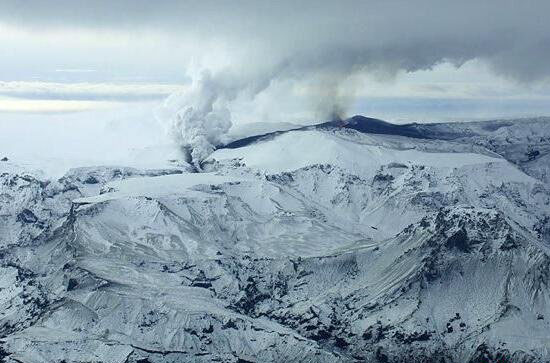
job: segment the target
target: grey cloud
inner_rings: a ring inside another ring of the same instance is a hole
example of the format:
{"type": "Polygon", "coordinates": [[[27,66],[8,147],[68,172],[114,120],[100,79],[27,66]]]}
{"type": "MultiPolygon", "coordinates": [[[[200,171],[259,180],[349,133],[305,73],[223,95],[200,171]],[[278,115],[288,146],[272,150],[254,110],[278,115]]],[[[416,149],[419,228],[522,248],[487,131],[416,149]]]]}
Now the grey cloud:
{"type": "Polygon", "coordinates": [[[137,101],[158,100],[164,98],[170,94],[181,89],[182,86],[157,84],[132,84],[84,83],[65,83],[43,82],[4,82],[0,81],[0,96],[4,96],[15,98],[34,100],[66,100],[89,101],[137,101]]]}
{"type": "Polygon", "coordinates": [[[517,1],[513,0],[457,1],[425,0],[413,1],[350,1],[289,1],[207,1],[89,0],[76,1],[66,0],[47,1],[33,0],[0,0],[0,22],[33,30],[79,28],[125,32],[139,31],[164,34],[172,38],[192,36],[197,41],[217,41],[234,54],[230,67],[216,73],[214,79],[221,89],[220,96],[230,100],[243,93],[255,94],[265,89],[276,79],[294,79],[335,89],[326,91],[327,95],[338,95],[339,79],[344,79],[357,72],[371,72],[390,77],[400,70],[411,72],[430,68],[442,62],[451,62],[458,65],[472,59],[480,59],[490,64],[495,72],[521,82],[541,81],[550,78],[550,67],[546,64],[550,56],[550,23],[545,18],[550,12],[550,2],[545,0],[517,1]]]}
{"type": "Polygon", "coordinates": [[[299,73],[311,68],[326,68],[341,72],[353,67],[390,70],[403,69],[410,71],[428,68],[441,61],[451,61],[458,64],[472,58],[480,58],[491,62],[497,71],[521,80],[533,80],[550,75],[550,69],[544,62],[550,54],[550,25],[545,18],[550,11],[550,2],[542,0],[522,1],[507,0],[457,1],[422,0],[418,1],[294,1],[284,0],[275,2],[259,1],[172,1],[120,0],[116,1],[96,0],[71,1],[67,0],[46,1],[40,0],[1,0],[0,5],[0,21],[36,29],[77,27],[114,29],[124,31],[135,29],[166,32],[176,36],[180,33],[194,34],[198,37],[221,39],[236,48],[248,48],[249,63],[255,60],[275,63],[290,73],[299,73]]]}

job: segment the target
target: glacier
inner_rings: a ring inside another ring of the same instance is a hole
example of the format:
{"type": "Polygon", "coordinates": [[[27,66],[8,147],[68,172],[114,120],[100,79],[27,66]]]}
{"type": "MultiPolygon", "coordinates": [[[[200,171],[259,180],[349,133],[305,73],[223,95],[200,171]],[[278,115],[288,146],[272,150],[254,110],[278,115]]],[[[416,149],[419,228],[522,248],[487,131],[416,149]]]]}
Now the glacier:
{"type": "Polygon", "coordinates": [[[550,118],[454,123],[396,125],[356,115],[350,119],[295,127],[234,140],[218,147],[197,169],[180,159],[154,167],[105,166],[73,168],[60,178],[49,178],[11,160],[0,162],[0,360],[11,363],[66,362],[158,363],[179,362],[538,362],[550,360],[550,118]]]}

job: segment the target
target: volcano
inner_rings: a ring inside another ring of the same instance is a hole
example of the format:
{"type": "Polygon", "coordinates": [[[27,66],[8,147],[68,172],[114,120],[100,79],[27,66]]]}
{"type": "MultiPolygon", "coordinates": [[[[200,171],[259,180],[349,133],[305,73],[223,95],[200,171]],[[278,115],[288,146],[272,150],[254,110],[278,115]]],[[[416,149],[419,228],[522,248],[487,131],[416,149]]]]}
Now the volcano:
{"type": "Polygon", "coordinates": [[[10,160],[0,164],[0,303],[1,359],[7,362],[212,362],[277,361],[300,362],[482,362],[487,361],[536,362],[549,360],[550,312],[550,186],[550,119],[502,120],[483,122],[397,125],[361,116],[249,137],[221,146],[202,162],[201,172],[190,172],[186,165],[153,169],[103,166],[72,169],[59,179],[47,179],[10,160]]]}

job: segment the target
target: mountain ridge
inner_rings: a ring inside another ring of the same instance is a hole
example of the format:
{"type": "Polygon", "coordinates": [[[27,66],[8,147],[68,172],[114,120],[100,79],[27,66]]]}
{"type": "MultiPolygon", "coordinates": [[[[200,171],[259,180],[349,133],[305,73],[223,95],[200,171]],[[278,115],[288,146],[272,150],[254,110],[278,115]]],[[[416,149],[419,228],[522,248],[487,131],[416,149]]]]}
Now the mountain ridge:
{"type": "MultiPolygon", "coordinates": [[[[0,303],[3,308],[0,323],[2,358],[7,362],[176,362],[180,361],[401,362],[480,362],[497,359],[512,362],[532,362],[550,360],[545,336],[550,335],[550,226],[550,191],[546,171],[550,128],[543,119],[525,123],[507,121],[507,127],[498,122],[432,126],[432,133],[462,135],[451,140],[364,132],[363,119],[352,120],[344,127],[332,124],[285,132],[235,148],[218,148],[203,164],[203,171],[190,173],[185,167],[146,170],[120,167],[75,168],[58,180],[44,180],[8,163],[0,163],[0,303]]],[[[423,125],[408,125],[422,131],[423,125]]]]}

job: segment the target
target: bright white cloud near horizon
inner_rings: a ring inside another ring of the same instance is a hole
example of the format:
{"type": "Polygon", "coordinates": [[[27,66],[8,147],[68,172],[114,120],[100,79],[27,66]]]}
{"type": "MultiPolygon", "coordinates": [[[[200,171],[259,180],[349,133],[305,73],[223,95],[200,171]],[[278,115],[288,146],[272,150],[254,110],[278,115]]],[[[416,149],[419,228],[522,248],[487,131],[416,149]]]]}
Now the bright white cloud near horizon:
{"type": "MultiPolygon", "coordinates": [[[[550,6],[548,1],[417,1],[300,1],[169,1],[155,2],[142,0],[30,1],[0,0],[0,40],[3,50],[0,59],[0,139],[7,153],[21,152],[20,145],[40,145],[46,128],[64,146],[67,139],[76,140],[70,153],[94,156],[88,151],[102,139],[107,149],[162,143],[164,135],[156,120],[160,114],[174,112],[187,101],[199,104],[202,110],[186,117],[195,124],[216,118],[226,111],[234,129],[258,123],[310,123],[329,118],[334,111],[345,115],[362,114],[396,122],[466,120],[550,115],[550,25],[546,19],[550,6]],[[114,136],[117,130],[123,130],[125,142],[114,136]],[[175,93],[165,106],[158,108],[169,95],[175,93]]],[[[187,133],[182,138],[196,140],[198,136],[187,133]]],[[[60,145],[56,157],[68,153],[60,145]]],[[[210,135],[211,142],[219,141],[217,136],[210,135]]]]}

